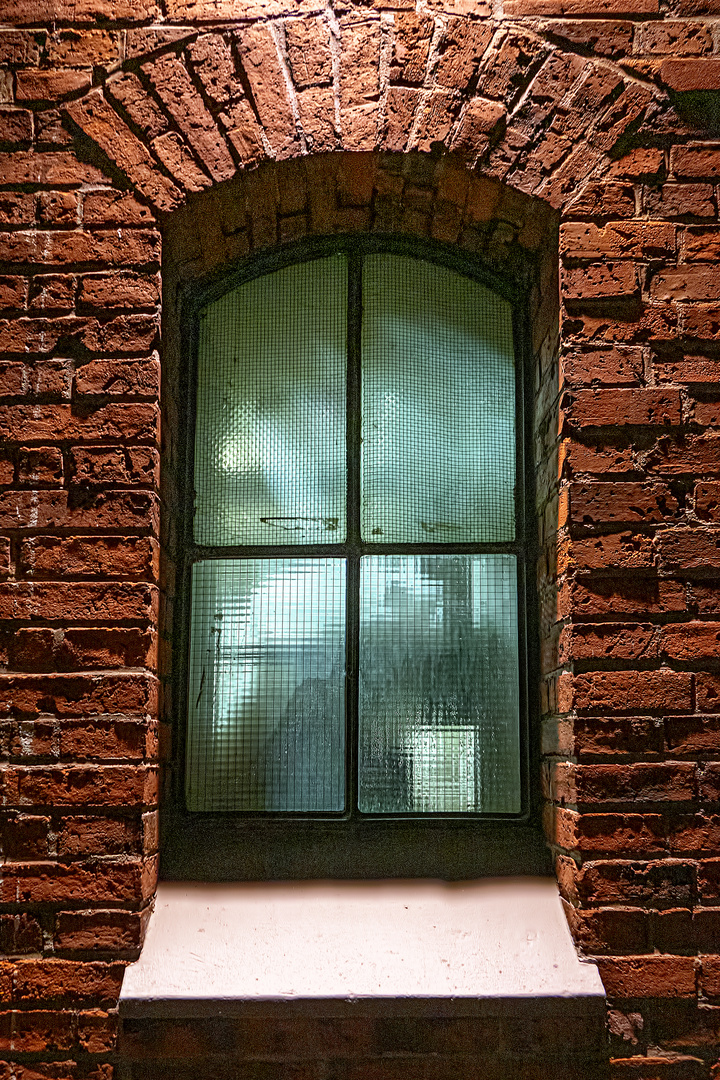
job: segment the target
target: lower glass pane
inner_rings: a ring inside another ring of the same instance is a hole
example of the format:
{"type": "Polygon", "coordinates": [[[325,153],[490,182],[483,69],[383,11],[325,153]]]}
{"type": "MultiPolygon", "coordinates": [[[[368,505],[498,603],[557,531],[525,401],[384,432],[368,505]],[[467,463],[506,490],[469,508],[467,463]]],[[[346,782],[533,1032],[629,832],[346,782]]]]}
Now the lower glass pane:
{"type": "Polygon", "coordinates": [[[517,813],[521,810],[519,729],[520,725],[516,558],[510,554],[421,556],[372,556],[361,560],[360,608],[359,809],[366,813],[412,812],[429,813],[517,813]]]}
{"type": "Polygon", "coordinates": [[[209,560],[193,565],[189,689],[189,719],[186,776],[186,803],[194,811],[338,811],[345,808],[345,707],[344,703],[346,570],[344,559],[289,559],[209,560]]]}

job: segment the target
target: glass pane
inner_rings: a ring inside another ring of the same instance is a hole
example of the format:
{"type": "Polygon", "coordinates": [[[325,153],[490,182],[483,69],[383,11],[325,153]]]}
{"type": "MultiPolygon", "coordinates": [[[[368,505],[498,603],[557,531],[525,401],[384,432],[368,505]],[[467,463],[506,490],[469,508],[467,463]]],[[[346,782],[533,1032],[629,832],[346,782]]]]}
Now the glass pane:
{"type": "Polygon", "coordinates": [[[204,561],[193,566],[186,794],[188,808],[199,811],[248,810],[336,811],[344,808],[345,561],[340,559],[259,559],[204,561]]]}
{"type": "Polygon", "coordinates": [[[362,538],[382,542],[500,542],[514,539],[515,427],[515,382],[511,306],[488,289],[448,269],[405,257],[376,254],[365,259],[363,277],[362,401],[363,405],[362,497],[362,538]]]}
{"type": "Polygon", "coordinates": [[[345,539],[345,482],[347,273],[345,256],[339,256],[291,266],[244,284],[203,309],[200,322],[195,460],[196,513],[194,531],[197,542],[212,545],[328,543],[345,539]]]}
{"type": "Polygon", "coordinates": [[[365,812],[453,812],[516,813],[520,811],[518,627],[516,559],[513,555],[491,554],[464,556],[373,556],[362,560],[360,594],[360,727],[359,768],[360,809],[365,812]]]}

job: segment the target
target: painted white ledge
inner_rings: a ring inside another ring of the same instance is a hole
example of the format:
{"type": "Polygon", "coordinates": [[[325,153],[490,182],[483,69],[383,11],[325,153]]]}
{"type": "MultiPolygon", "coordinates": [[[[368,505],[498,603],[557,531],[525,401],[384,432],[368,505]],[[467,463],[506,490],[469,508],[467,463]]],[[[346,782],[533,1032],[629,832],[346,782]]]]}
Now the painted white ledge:
{"type": "Polygon", "coordinates": [[[282,1003],[336,1005],[357,1015],[375,1002],[402,1001],[404,1012],[431,1005],[435,1015],[444,1000],[452,1013],[466,1012],[487,999],[528,998],[584,999],[590,1007],[603,1001],[605,992],[596,967],[579,960],[566,924],[555,880],[543,878],[508,878],[458,883],[430,881],[205,884],[161,883],[140,961],[127,967],[119,1007],[123,1016],[192,1015],[232,1005],[233,1011],[282,1003]]]}

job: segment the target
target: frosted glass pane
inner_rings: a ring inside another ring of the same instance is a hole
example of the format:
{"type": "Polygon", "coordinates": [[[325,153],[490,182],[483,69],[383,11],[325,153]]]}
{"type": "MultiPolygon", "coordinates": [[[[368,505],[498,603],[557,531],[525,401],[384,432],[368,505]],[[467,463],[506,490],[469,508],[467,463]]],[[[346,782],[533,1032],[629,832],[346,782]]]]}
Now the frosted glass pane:
{"type": "Polygon", "coordinates": [[[200,317],[195,462],[196,513],[193,533],[199,543],[212,545],[328,543],[345,539],[347,266],[345,256],[338,256],[292,266],[246,283],[206,307],[200,317]]]}
{"type": "Polygon", "coordinates": [[[346,561],[339,559],[257,559],[204,561],[193,566],[186,791],[188,808],[197,811],[258,810],[336,811],[344,808],[345,707],[344,702],[346,561]]]}
{"type": "Polygon", "coordinates": [[[363,277],[362,401],[363,405],[362,489],[362,539],[384,542],[502,542],[514,539],[515,431],[515,380],[511,306],[494,292],[446,268],[395,255],[375,255],[365,259],[363,277]]]}
{"type": "Polygon", "coordinates": [[[486,554],[466,556],[372,556],[361,561],[360,610],[359,785],[362,812],[451,812],[516,813],[520,811],[519,687],[516,559],[512,555],[486,554]]]}

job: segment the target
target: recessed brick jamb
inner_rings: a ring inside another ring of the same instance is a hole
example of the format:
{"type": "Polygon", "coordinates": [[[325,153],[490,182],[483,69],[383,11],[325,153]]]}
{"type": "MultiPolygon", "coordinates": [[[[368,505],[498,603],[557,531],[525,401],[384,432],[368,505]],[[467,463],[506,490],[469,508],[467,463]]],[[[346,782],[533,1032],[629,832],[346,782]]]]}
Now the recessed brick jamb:
{"type": "Polygon", "coordinates": [[[0,536],[6,675],[2,676],[3,884],[0,936],[9,961],[0,964],[0,1037],[10,1078],[108,1076],[121,965],[137,953],[154,884],[158,478],[160,237],[189,198],[205,190],[204,250],[172,244],[173,267],[229,262],[335,221],[340,231],[377,227],[387,213],[394,227],[462,243],[485,212],[499,241],[542,250],[548,212],[525,213],[530,195],[561,213],[560,369],[549,296],[557,266],[549,243],[535,311],[538,384],[540,572],[546,827],[576,941],[599,961],[609,995],[614,1077],[709,1079],[718,1059],[719,797],[720,335],[718,193],[720,146],[703,128],[719,78],[717,7],[704,0],[606,0],[602,18],[587,0],[506,0],[504,13],[476,3],[469,12],[431,4],[419,15],[409,1],[317,11],[305,0],[290,13],[275,0],[230,9],[225,0],[169,0],[164,16],[152,1],[55,4],[9,0],[0,32],[0,362],[2,366],[0,536]],[[266,196],[274,160],[306,179],[266,196]],[[411,152],[407,172],[384,168],[379,154],[411,152]],[[344,151],[332,183],[308,185],[306,177],[327,178],[331,152],[344,151]],[[505,186],[502,207],[487,209],[498,182],[505,186]],[[461,184],[445,197],[441,177],[461,184]]]}

